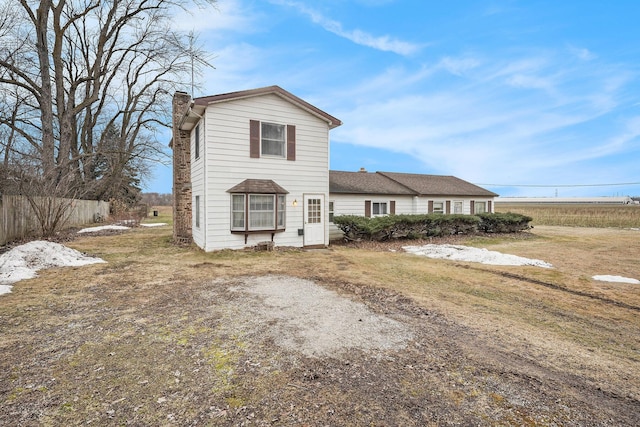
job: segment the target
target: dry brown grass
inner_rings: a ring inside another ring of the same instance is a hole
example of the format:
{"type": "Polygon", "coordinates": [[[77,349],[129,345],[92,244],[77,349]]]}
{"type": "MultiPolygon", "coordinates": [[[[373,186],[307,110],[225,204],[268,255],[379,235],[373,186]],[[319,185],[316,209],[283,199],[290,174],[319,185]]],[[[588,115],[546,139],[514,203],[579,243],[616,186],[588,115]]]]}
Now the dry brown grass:
{"type": "Polygon", "coordinates": [[[640,205],[619,205],[575,204],[561,204],[557,205],[543,204],[503,203],[496,203],[496,212],[511,212],[532,216],[534,225],[549,225],[583,227],[605,227],[636,228],[640,227],[640,205]]]}
{"type": "MultiPolygon", "coordinates": [[[[590,399],[574,396],[578,386],[553,396],[585,407],[549,401],[547,409],[514,403],[505,389],[490,384],[499,380],[487,366],[505,365],[507,373],[563,388],[556,374],[627,402],[623,408],[640,408],[640,285],[593,281],[591,275],[609,274],[640,278],[640,232],[631,230],[553,227],[536,227],[527,239],[475,237],[459,242],[551,262],[555,268],[501,267],[427,259],[387,250],[398,245],[368,249],[335,244],[329,250],[225,251],[209,253],[170,244],[171,227],[140,229],[118,235],[82,236],[67,245],[107,260],[108,264],[42,271],[39,278],[17,283],[12,294],[0,297],[0,407],[0,423],[18,420],[24,425],[134,424],[147,425],[239,425],[241,421],[261,425],[287,425],[286,419],[302,422],[351,420],[353,425],[411,424],[419,415],[406,409],[421,402],[423,413],[431,411],[433,425],[482,419],[493,425],[540,425],[572,423],[563,413],[590,411],[590,399]],[[234,309],[224,292],[211,284],[214,278],[232,281],[235,276],[281,274],[310,279],[385,312],[412,305],[411,313],[429,313],[429,317],[414,319],[416,325],[442,322],[460,335],[429,339],[420,352],[432,346],[434,353],[400,356],[421,358],[412,362],[354,360],[350,366],[332,367],[322,361],[291,362],[276,349],[227,332],[223,320],[231,318],[234,309]],[[431,358],[438,369],[420,380],[407,365],[418,366],[431,358]],[[389,407],[384,383],[407,405],[389,407]],[[373,371],[381,378],[393,374],[393,378],[379,384],[369,376],[373,371]],[[377,384],[379,395],[359,395],[372,387],[366,383],[377,384]],[[342,370],[346,383],[332,368],[342,370]],[[211,295],[213,300],[203,302],[203,295],[211,295]],[[362,365],[361,373],[348,371],[362,365]]],[[[162,211],[156,222],[170,222],[169,212],[162,211]]],[[[617,416],[613,407],[599,421],[617,416]]]]}

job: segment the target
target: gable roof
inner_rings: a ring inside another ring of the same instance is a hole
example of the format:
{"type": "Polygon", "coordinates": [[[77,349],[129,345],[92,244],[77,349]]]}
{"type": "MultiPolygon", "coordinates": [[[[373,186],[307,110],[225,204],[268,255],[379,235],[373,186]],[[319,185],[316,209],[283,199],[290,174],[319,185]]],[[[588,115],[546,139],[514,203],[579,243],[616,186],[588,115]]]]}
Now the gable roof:
{"type": "Polygon", "coordinates": [[[192,112],[197,116],[201,116],[208,105],[242,99],[271,94],[278,96],[306,111],[311,114],[328,123],[330,129],[336,128],[342,124],[340,120],[287,91],[276,85],[248,90],[239,91],[195,98],[193,100],[192,112]]]}
{"type": "Polygon", "coordinates": [[[355,172],[329,171],[330,193],[357,194],[411,195],[416,196],[471,196],[492,197],[499,196],[497,194],[453,176],[414,174],[387,172],[380,172],[370,173],[365,171],[355,172]]]}

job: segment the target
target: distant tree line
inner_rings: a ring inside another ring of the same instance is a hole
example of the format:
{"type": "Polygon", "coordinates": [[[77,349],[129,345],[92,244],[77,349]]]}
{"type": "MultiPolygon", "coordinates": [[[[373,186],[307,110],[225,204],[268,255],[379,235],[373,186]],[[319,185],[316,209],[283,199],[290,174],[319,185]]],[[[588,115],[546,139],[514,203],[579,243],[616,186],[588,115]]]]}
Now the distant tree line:
{"type": "Polygon", "coordinates": [[[147,193],[142,193],[141,198],[141,202],[149,206],[171,206],[173,203],[173,194],[147,193]]]}

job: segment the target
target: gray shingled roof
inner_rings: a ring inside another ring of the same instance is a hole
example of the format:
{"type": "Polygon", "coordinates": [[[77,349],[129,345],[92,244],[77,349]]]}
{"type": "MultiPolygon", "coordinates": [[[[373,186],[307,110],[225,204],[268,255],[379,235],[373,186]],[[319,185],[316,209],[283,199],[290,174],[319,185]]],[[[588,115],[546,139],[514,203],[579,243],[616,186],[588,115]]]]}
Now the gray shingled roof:
{"type": "Polygon", "coordinates": [[[478,186],[453,176],[430,175],[387,172],[377,172],[377,173],[413,190],[421,196],[438,195],[465,196],[477,196],[490,197],[499,196],[497,194],[478,186]]]}
{"type": "Polygon", "coordinates": [[[330,193],[357,194],[377,194],[400,195],[418,195],[408,188],[389,179],[377,173],[357,172],[329,171],[330,193]]]}
{"type": "Polygon", "coordinates": [[[489,197],[498,196],[497,194],[453,176],[413,174],[386,172],[354,172],[330,171],[330,193],[357,194],[419,195],[424,196],[476,196],[489,197]]]}
{"type": "Polygon", "coordinates": [[[246,179],[246,180],[235,186],[226,191],[232,193],[244,193],[267,194],[286,194],[290,193],[272,180],[250,179],[246,179]]]}

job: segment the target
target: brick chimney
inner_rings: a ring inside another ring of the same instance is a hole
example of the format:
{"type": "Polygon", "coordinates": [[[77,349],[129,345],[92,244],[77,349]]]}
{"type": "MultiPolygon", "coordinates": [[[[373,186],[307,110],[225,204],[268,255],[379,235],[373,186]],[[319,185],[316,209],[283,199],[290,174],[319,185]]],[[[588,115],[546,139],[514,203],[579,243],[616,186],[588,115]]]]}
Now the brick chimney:
{"type": "Polygon", "coordinates": [[[174,198],[173,213],[173,237],[174,243],[181,244],[188,244],[192,243],[192,198],[190,155],[190,133],[180,129],[180,125],[185,115],[190,108],[191,98],[186,92],[176,92],[173,97],[172,108],[173,113],[172,128],[173,170],[173,194],[174,198]]]}

